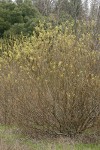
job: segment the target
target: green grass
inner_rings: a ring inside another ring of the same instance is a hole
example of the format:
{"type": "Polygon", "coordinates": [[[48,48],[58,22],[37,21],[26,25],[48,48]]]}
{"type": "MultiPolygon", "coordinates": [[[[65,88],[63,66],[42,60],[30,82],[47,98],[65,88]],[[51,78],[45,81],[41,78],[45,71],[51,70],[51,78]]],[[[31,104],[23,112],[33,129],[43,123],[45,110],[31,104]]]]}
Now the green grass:
{"type": "MultiPolygon", "coordinates": [[[[9,127],[0,126],[0,139],[1,139],[5,140],[8,145],[9,143],[15,145],[13,144],[17,141],[16,140],[21,144],[23,144],[27,146],[29,148],[26,150],[100,150],[100,145],[92,144],[76,144],[73,142],[72,144],[68,144],[68,142],[63,142],[65,141],[59,142],[61,141],[53,141],[51,138],[51,142],[49,139],[49,141],[45,140],[37,141],[35,139],[31,140],[28,139],[19,134],[16,134],[10,131],[13,130],[9,127]]],[[[14,130],[16,129],[14,128],[13,128],[14,130]]]]}
{"type": "Polygon", "coordinates": [[[34,143],[30,143],[30,141],[26,141],[28,142],[26,143],[31,149],[36,150],[100,150],[100,145],[90,144],[83,144],[69,145],[67,143],[63,143],[59,144],[60,143],[51,143],[41,142],[37,143],[39,142],[32,144],[34,143]]]}
{"type": "Polygon", "coordinates": [[[79,144],[75,146],[76,148],[76,150],[100,150],[100,145],[92,144],[79,144]]]}

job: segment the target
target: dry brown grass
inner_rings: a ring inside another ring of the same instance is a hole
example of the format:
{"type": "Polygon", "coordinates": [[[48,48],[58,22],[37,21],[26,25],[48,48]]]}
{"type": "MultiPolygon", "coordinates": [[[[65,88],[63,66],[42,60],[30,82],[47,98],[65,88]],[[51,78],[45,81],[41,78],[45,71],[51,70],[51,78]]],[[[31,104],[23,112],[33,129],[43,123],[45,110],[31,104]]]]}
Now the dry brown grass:
{"type": "Polygon", "coordinates": [[[4,141],[6,140],[0,139],[0,150],[32,150],[25,145],[22,145],[18,142],[16,141],[15,143],[11,144],[10,144],[6,142],[4,141]]]}

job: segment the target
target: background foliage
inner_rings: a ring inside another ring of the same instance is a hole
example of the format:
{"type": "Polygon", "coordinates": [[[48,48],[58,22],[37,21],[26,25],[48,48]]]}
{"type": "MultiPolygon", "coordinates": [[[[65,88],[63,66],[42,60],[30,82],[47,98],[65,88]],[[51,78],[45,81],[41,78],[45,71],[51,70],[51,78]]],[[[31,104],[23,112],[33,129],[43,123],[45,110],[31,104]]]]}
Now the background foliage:
{"type": "Polygon", "coordinates": [[[32,34],[33,32],[33,30],[35,26],[38,22],[41,17],[41,15],[37,9],[33,6],[32,7],[31,3],[26,3],[24,2],[19,4],[18,2],[18,4],[11,2],[7,1],[9,2],[0,2],[0,36],[2,37],[3,35],[18,34],[22,34],[20,33],[27,34],[32,34]]]}

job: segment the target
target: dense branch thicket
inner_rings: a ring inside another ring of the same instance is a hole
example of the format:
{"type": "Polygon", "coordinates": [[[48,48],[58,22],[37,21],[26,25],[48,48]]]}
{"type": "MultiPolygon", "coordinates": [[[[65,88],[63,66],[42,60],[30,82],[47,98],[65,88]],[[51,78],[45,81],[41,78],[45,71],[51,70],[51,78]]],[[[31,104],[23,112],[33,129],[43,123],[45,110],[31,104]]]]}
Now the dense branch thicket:
{"type": "MultiPolygon", "coordinates": [[[[96,126],[100,116],[100,74],[100,53],[93,44],[92,32],[85,32],[78,37],[73,33],[73,25],[67,22],[67,25],[64,24],[60,26],[53,27],[49,24],[48,28],[46,31],[44,24],[40,24],[40,25],[36,27],[33,36],[29,37],[25,37],[21,35],[20,38],[11,37],[9,40],[4,39],[0,41],[0,123],[8,125],[15,125],[20,127],[23,131],[31,136],[36,136],[36,133],[58,135],[68,135],[73,136],[84,132],[85,130],[96,126]]],[[[78,32],[80,32],[81,24],[78,32]]],[[[84,24],[84,30],[85,28],[85,22],[84,24]]]]}
{"type": "Polygon", "coordinates": [[[19,0],[11,1],[13,0],[0,0],[0,124],[5,125],[10,125],[19,127],[25,133],[32,137],[39,135],[51,135],[74,136],[85,132],[87,129],[92,130],[100,129],[99,125],[100,123],[100,4],[99,0],[92,0],[91,2],[88,0],[19,0]]]}

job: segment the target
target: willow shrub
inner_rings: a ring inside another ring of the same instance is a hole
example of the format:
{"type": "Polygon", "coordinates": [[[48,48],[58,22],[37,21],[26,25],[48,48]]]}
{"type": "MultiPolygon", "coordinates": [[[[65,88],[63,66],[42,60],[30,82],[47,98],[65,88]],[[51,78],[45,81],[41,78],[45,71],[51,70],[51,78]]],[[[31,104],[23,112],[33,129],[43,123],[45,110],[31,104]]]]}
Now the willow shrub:
{"type": "Polygon", "coordinates": [[[48,30],[44,30],[44,28],[41,24],[41,26],[36,28],[34,35],[29,38],[21,36],[20,39],[16,38],[10,39],[8,41],[4,40],[0,43],[1,49],[0,56],[0,122],[3,124],[11,124],[19,126],[23,131],[31,136],[35,136],[40,133],[41,134],[64,135],[68,135],[72,136],[83,132],[87,129],[95,126],[99,118],[100,114],[100,73],[100,68],[99,64],[100,56],[100,52],[96,51],[96,49],[91,49],[92,39],[90,33],[82,34],[80,38],[77,39],[73,34],[71,30],[67,29],[63,30],[62,26],[53,28],[49,26],[48,30]]]}

